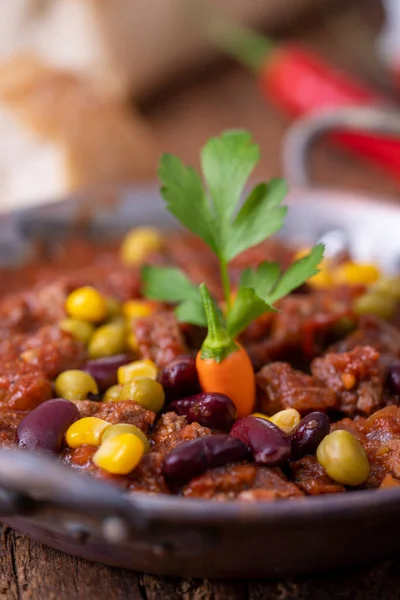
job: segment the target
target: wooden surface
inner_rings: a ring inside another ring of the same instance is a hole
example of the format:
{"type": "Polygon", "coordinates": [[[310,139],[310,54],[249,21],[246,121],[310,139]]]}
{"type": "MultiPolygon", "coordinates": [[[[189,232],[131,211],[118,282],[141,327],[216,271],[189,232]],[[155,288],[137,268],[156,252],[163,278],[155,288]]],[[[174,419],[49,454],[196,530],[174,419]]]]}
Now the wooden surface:
{"type": "MultiPolygon", "coordinates": [[[[167,600],[172,599],[199,600],[240,600],[244,599],[299,600],[390,600],[400,598],[400,559],[346,573],[276,582],[217,582],[171,579],[131,573],[88,563],[41,546],[7,528],[1,528],[0,597],[9,600],[90,600],[95,599],[120,600],[129,599],[167,600]]],[[[245,127],[252,130],[263,151],[263,159],[258,171],[258,176],[267,177],[280,173],[281,138],[288,124],[287,120],[259,96],[253,77],[233,65],[221,64],[198,76],[197,80],[174,86],[143,109],[158,135],[161,149],[177,153],[195,165],[200,145],[211,135],[229,127],[245,127]]],[[[377,4],[371,0],[353,0],[345,11],[321,18],[307,30],[302,29],[301,40],[340,65],[383,87],[389,85],[373,54],[372,35],[379,26],[380,14],[377,4]]],[[[317,180],[331,185],[398,194],[398,186],[385,175],[336,150],[323,146],[317,150],[313,166],[317,180]]]]}

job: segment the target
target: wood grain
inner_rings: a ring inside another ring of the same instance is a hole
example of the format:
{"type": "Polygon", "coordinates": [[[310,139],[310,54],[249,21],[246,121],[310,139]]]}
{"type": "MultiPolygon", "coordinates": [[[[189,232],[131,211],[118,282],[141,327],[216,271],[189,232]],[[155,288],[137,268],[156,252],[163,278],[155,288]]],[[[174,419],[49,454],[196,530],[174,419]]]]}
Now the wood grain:
{"type": "Polygon", "coordinates": [[[2,553],[0,563],[0,597],[9,600],[95,600],[99,599],[116,600],[277,600],[400,600],[400,559],[345,573],[337,573],[309,578],[295,578],[283,581],[262,581],[212,582],[205,580],[184,580],[177,578],[165,578],[104,567],[68,556],[31,541],[6,527],[0,527],[0,534],[2,553]]]}
{"type": "MultiPolygon", "coordinates": [[[[0,598],[14,600],[178,600],[400,600],[400,558],[346,573],[270,582],[255,581],[219,582],[165,578],[127,572],[89,563],[39,545],[5,527],[0,527],[0,598]]],[[[252,130],[263,151],[263,159],[256,174],[264,178],[281,173],[281,140],[288,123],[287,119],[260,97],[253,77],[235,66],[226,64],[209,70],[195,81],[168,91],[160,101],[146,105],[145,113],[159,140],[160,150],[176,152],[192,164],[196,164],[200,146],[209,136],[229,127],[244,127],[252,130]]],[[[301,32],[300,41],[325,55],[336,63],[383,87],[390,88],[373,53],[373,37],[381,18],[377,3],[366,0],[353,0],[345,12],[327,16],[311,29],[301,32]]],[[[316,150],[313,166],[316,179],[330,185],[398,194],[398,186],[385,175],[332,148],[323,145],[316,150]]]]}

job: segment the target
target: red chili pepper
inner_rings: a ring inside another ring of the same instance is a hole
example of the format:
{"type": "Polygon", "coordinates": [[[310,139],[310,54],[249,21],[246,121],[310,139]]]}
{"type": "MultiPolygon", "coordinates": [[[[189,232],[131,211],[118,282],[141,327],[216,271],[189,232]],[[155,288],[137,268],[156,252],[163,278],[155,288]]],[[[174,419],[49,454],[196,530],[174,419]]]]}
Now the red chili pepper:
{"type": "MultiPolygon", "coordinates": [[[[257,73],[262,93],[292,116],[299,116],[327,108],[352,105],[365,106],[388,104],[387,99],[325,61],[311,52],[294,45],[276,46],[268,39],[242,26],[226,21],[220,21],[212,30],[212,39],[224,50],[257,73]]],[[[400,140],[364,134],[343,133],[334,136],[334,139],[379,165],[400,178],[400,140]]]]}

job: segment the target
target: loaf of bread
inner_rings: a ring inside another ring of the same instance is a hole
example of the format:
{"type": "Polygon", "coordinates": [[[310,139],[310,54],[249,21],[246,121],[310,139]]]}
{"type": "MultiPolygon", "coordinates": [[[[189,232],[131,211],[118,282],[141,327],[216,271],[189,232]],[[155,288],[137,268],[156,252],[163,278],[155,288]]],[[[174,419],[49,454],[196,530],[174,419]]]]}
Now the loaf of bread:
{"type": "Polygon", "coordinates": [[[212,56],[215,52],[206,39],[199,25],[199,16],[208,4],[211,9],[222,11],[232,17],[246,23],[273,27],[284,20],[295,19],[305,9],[326,4],[334,0],[3,0],[0,4],[0,59],[24,51],[35,54],[51,64],[91,78],[110,94],[138,96],[147,93],[181,72],[212,56]]]}
{"type": "Polygon", "coordinates": [[[77,189],[93,185],[114,184],[146,179],[154,175],[157,153],[152,135],[147,126],[131,108],[127,109],[119,102],[103,97],[91,84],[72,74],[51,68],[30,57],[18,57],[0,64],[0,206],[2,210],[60,198],[77,189]]]}

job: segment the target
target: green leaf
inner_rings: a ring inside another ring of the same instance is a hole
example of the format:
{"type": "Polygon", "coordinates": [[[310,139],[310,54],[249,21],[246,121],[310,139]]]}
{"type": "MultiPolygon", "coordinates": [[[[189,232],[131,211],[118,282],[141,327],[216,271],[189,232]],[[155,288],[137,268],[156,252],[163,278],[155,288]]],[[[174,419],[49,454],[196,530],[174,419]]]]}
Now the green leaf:
{"type": "Polygon", "coordinates": [[[217,218],[219,231],[219,247],[223,249],[228,239],[229,223],[240,199],[245,185],[260,157],[260,151],[258,146],[252,142],[251,134],[244,131],[228,131],[217,137],[211,138],[204,147],[201,153],[201,162],[202,170],[211,198],[215,214],[217,218]]]}
{"type": "Polygon", "coordinates": [[[199,301],[192,300],[188,300],[181,303],[175,310],[175,314],[177,318],[180,322],[187,323],[203,327],[206,327],[207,323],[206,318],[201,300],[199,301]]]}
{"type": "Polygon", "coordinates": [[[278,263],[264,262],[259,264],[255,270],[250,268],[243,271],[240,281],[240,287],[249,287],[255,290],[256,294],[261,298],[265,297],[272,291],[280,277],[280,269],[278,263]]]}
{"type": "Polygon", "coordinates": [[[211,212],[209,202],[204,191],[201,179],[197,172],[192,168],[185,166],[179,158],[169,154],[164,154],[161,159],[158,174],[162,183],[161,192],[170,213],[174,215],[183,225],[193,233],[199,236],[210,246],[213,251],[217,253],[215,219],[211,212]]]}
{"type": "Polygon", "coordinates": [[[294,262],[284,273],[271,293],[264,297],[263,298],[267,303],[272,305],[277,301],[290,293],[319,271],[318,266],[322,260],[324,249],[324,244],[317,244],[308,255],[294,262]]]}
{"type": "Polygon", "coordinates": [[[282,228],[287,210],[287,208],[280,205],[286,194],[287,190],[286,183],[280,179],[274,179],[267,183],[261,183],[254,188],[240,210],[230,227],[229,232],[229,236],[227,240],[223,251],[225,259],[229,261],[245,250],[254,246],[263,241],[271,235],[282,228]]]}
{"type": "Polygon", "coordinates": [[[171,267],[144,266],[141,271],[143,295],[150,299],[171,303],[175,303],[188,300],[201,302],[200,294],[197,286],[193,284],[183,271],[177,268],[171,267]]]}
{"type": "Polygon", "coordinates": [[[236,295],[235,300],[227,320],[227,328],[230,335],[234,338],[256,319],[266,312],[273,311],[275,310],[267,304],[261,299],[257,295],[253,288],[240,287],[236,295]]]}

